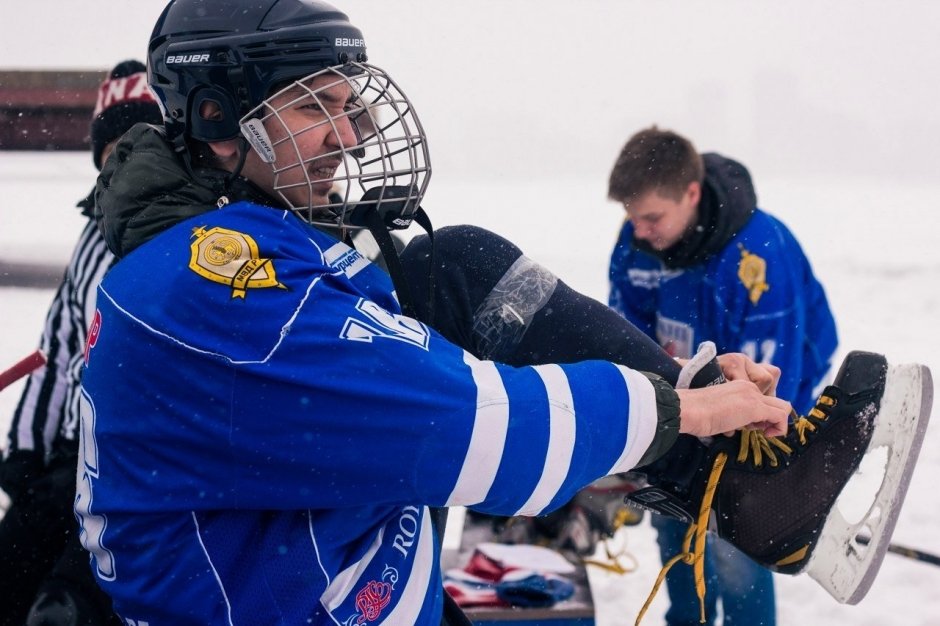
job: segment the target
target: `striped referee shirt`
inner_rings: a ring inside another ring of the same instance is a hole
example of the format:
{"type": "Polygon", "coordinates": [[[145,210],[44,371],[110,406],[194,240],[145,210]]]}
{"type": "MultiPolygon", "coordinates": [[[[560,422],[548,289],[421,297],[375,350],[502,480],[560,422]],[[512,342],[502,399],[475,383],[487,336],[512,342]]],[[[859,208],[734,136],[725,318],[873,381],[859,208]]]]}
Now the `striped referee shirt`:
{"type": "Polygon", "coordinates": [[[62,281],[48,310],[40,346],[49,359],[46,366],[35,371],[29,376],[15,412],[8,436],[8,454],[17,450],[38,452],[47,461],[55,448],[63,446],[70,451],[77,449],[77,428],[79,421],[79,392],[84,346],[88,327],[95,311],[96,287],[115,259],[98,231],[95,220],[89,218],[74,249],[62,281]]]}

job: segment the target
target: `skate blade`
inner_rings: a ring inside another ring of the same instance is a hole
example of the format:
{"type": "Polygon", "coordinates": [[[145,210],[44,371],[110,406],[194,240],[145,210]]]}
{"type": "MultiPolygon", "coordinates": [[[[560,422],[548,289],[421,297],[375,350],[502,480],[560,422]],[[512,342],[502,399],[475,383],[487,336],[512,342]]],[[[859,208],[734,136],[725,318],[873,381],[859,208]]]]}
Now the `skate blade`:
{"type": "Polygon", "coordinates": [[[873,583],[888,548],[920,449],[929,419],[933,398],[933,385],[930,370],[924,365],[910,364],[890,367],[887,375],[885,392],[874,426],[874,432],[866,453],[883,446],[887,448],[884,476],[871,506],[861,521],[851,525],[835,505],[831,510],[805,571],[841,603],[856,604],[865,596],[873,583]],[[871,534],[868,545],[863,545],[856,540],[861,530],[871,534]]]}

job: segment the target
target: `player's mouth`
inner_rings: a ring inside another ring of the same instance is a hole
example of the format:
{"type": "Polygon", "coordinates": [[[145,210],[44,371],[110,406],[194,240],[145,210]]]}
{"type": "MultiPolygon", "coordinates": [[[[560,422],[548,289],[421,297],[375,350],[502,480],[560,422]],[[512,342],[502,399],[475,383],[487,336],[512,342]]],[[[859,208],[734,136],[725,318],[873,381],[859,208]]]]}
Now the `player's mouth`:
{"type": "Polygon", "coordinates": [[[308,174],[313,181],[332,181],[341,162],[337,160],[328,160],[324,161],[318,161],[307,168],[308,174]]]}

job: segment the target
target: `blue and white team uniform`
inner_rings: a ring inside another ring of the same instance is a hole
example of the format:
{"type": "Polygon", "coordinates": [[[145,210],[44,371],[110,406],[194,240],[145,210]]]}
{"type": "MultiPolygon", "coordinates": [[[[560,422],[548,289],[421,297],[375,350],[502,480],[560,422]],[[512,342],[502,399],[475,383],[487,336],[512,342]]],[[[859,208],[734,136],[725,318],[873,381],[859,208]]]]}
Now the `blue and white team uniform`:
{"type": "MultiPolygon", "coordinates": [[[[673,357],[689,358],[703,341],[714,341],[719,353],[743,352],[756,361],[770,363],[782,369],[776,395],[789,400],[801,414],[813,407],[816,387],[824,381],[837,343],[835,324],[823,289],[796,239],[782,222],[758,208],[751,176],[742,164],[716,153],[702,154],[705,172],[695,226],[669,249],[660,251],[635,238],[633,224],[625,221],[611,256],[609,305],[655,340],[673,357]]],[[[713,617],[720,597],[726,623],[777,623],[772,575],[728,544],[715,538],[705,558],[705,575],[711,582],[705,613],[713,617]]],[[[691,572],[672,572],[667,582],[671,602],[664,620],[670,625],[698,622],[700,609],[691,572]]],[[[681,551],[687,527],[675,520],[654,515],[653,521],[663,563],[681,551]]]]}
{"type": "MultiPolygon", "coordinates": [[[[782,369],[776,395],[790,401],[799,413],[809,410],[815,401],[814,389],[824,380],[837,344],[835,323],[824,292],[797,240],[781,221],[754,206],[750,177],[741,165],[712,153],[705,156],[707,178],[703,186],[703,203],[711,204],[712,232],[733,228],[713,249],[676,263],[636,247],[632,222],[625,221],[612,254],[609,271],[610,287],[609,305],[657,341],[674,357],[689,358],[703,341],[714,341],[719,353],[742,352],[758,362],[770,363],[782,369]],[[720,223],[734,218],[723,217],[720,211],[729,209],[740,217],[741,227],[720,223]]],[[[709,245],[707,231],[701,247],[709,245]]]]}
{"type": "Polygon", "coordinates": [[[633,468],[652,442],[658,419],[653,384],[641,373],[602,361],[515,368],[475,358],[423,324],[402,315],[387,275],[352,249],[287,212],[242,202],[182,221],[133,251],[116,265],[102,283],[83,376],[82,443],[76,510],[97,577],[126,623],[151,626],[195,624],[438,624],[443,603],[438,549],[427,506],[464,505],[497,515],[536,514],[558,508],[594,479],[633,468]]]}

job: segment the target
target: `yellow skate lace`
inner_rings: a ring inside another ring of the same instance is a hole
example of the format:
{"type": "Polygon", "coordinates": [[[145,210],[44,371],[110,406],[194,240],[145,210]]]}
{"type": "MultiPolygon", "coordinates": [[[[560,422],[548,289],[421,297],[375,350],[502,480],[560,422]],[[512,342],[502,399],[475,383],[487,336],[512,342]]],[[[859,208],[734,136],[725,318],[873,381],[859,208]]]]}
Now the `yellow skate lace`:
{"type": "MultiPolygon", "coordinates": [[[[606,560],[589,557],[582,558],[582,562],[587,566],[594,566],[609,572],[620,575],[630,573],[636,570],[638,566],[638,562],[634,555],[627,550],[626,543],[620,549],[616,549],[612,546],[610,538],[604,537],[603,542],[606,556],[606,560]]],[[[612,524],[613,534],[622,527],[632,520],[636,513],[625,507],[618,510],[612,524]]]]}
{"type": "MultiPolygon", "coordinates": [[[[647,599],[637,617],[635,624],[639,626],[672,566],[680,561],[693,567],[693,575],[696,592],[700,606],[700,623],[706,623],[705,600],[704,560],[707,530],[713,497],[728,458],[727,453],[719,453],[715,458],[701,503],[697,520],[692,523],[686,533],[681,552],[667,561],[661,570],[647,599]]],[[[746,463],[750,454],[754,466],[761,467],[766,456],[772,468],[779,464],[777,451],[787,455],[793,454],[794,448],[780,437],[767,437],[760,431],[746,428],[741,431],[739,450],[736,462],[746,463]]],[[[817,431],[817,425],[811,420],[824,421],[828,418],[827,411],[836,405],[835,400],[831,396],[821,395],[813,409],[805,416],[798,417],[793,425],[801,446],[807,444],[807,433],[817,431]]]]}
{"type": "MultiPolygon", "coordinates": [[[[779,463],[777,456],[777,451],[781,452],[786,455],[791,455],[795,449],[780,437],[766,437],[761,431],[744,428],[742,433],[739,451],[736,461],[740,463],[747,462],[749,451],[755,466],[762,467],[765,455],[771,467],[776,467],[779,463]]],[[[798,437],[800,445],[806,446],[808,433],[817,431],[816,423],[809,418],[820,422],[826,421],[828,417],[823,408],[830,409],[835,406],[835,401],[831,396],[821,395],[818,400],[816,406],[805,416],[798,417],[794,420],[793,427],[798,437]]]]}

